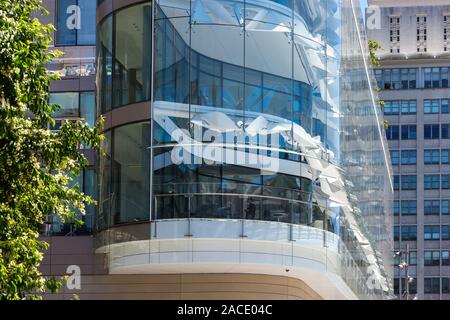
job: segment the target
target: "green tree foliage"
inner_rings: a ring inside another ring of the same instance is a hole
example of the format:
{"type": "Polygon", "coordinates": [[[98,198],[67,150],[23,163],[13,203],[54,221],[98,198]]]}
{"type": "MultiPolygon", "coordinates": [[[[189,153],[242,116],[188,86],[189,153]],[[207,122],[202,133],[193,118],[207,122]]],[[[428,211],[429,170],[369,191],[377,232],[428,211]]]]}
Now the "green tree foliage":
{"type": "Polygon", "coordinates": [[[370,60],[372,64],[374,67],[378,67],[380,64],[377,56],[376,55],[377,50],[381,49],[381,46],[376,41],[372,40],[369,39],[368,42],[369,50],[369,54],[370,60]]]}
{"type": "Polygon", "coordinates": [[[44,14],[48,13],[41,7],[41,0],[0,0],[0,299],[39,299],[42,292],[56,292],[61,285],[61,281],[44,277],[38,269],[48,244],[38,239],[39,231],[47,214],[53,213],[59,215],[64,220],[77,218],[75,211],[85,213],[85,205],[95,202],[91,198],[80,192],[78,186],[71,186],[71,181],[87,163],[86,159],[77,149],[82,141],[98,150],[102,136],[98,133],[104,123],[101,119],[93,129],[85,121],[65,122],[58,132],[48,130],[48,124],[54,124],[53,113],[61,107],[48,104],[48,95],[49,83],[56,78],[48,75],[45,64],[57,57],[61,52],[49,50],[53,25],[43,25],[36,19],[31,16],[38,12],[44,14]]]}
{"type": "MultiPolygon", "coordinates": [[[[369,51],[369,56],[371,63],[373,67],[379,67],[380,65],[378,57],[376,55],[377,50],[383,49],[382,48],[378,42],[369,39],[368,41],[369,51]]],[[[385,101],[380,100],[379,103],[382,110],[384,110],[385,105],[385,101]]],[[[384,120],[384,127],[387,129],[389,125],[388,124],[387,120],[384,120]]],[[[377,85],[376,89],[379,93],[381,90],[377,85]]]]}

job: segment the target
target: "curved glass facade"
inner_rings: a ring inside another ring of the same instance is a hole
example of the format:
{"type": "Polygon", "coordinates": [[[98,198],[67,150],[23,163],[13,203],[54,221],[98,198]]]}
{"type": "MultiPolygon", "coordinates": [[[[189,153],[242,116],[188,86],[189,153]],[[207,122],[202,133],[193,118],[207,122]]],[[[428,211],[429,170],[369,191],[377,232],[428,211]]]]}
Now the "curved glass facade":
{"type": "Polygon", "coordinates": [[[102,20],[98,29],[97,57],[99,69],[97,85],[99,90],[98,103],[100,111],[104,113],[114,108],[143,101],[150,100],[151,58],[151,18],[152,10],[149,2],[121,9],[102,20]]]}
{"type": "MultiPolygon", "coordinates": [[[[104,18],[98,27],[98,96],[101,114],[116,108],[151,99],[150,120],[113,127],[106,134],[106,156],[100,162],[100,201],[97,223],[99,247],[134,241],[139,244],[135,252],[145,264],[160,263],[163,256],[155,244],[160,240],[193,238],[271,241],[283,245],[313,241],[326,256],[340,256],[338,260],[326,265],[326,269],[339,275],[359,298],[383,298],[390,294],[389,273],[382,265],[391,249],[389,233],[390,197],[392,189],[382,121],[373,88],[373,76],[367,66],[365,41],[359,29],[359,7],[352,1],[283,0],[161,0],[128,6],[104,18]],[[378,284],[374,287],[367,284],[369,280],[378,284]]],[[[283,264],[294,266],[300,262],[293,251],[283,255],[283,264]]],[[[122,267],[126,258],[121,252],[113,265],[122,267]]],[[[201,255],[195,256],[191,247],[192,262],[203,262],[201,255]]],[[[170,252],[171,261],[179,261],[180,255],[170,252]]]]}
{"type": "MultiPolygon", "coordinates": [[[[157,201],[154,219],[174,217],[208,217],[227,218],[232,211],[234,217],[298,223],[314,223],[314,217],[325,220],[312,212],[320,212],[319,207],[315,210],[311,200],[312,184],[299,143],[288,142],[297,127],[309,134],[321,131],[320,121],[313,127],[312,103],[317,103],[317,89],[294,50],[304,50],[302,42],[297,44],[292,40],[296,35],[292,26],[301,8],[296,2],[296,10],[273,3],[260,5],[249,1],[209,1],[203,2],[177,1],[158,1],[155,10],[154,120],[153,143],[154,166],[153,191],[157,201]],[[185,130],[189,137],[198,136],[191,145],[176,151],[181,161],[167,165],[166,159],[173,156],[174,131],[185,130]],[[235,152],[225,161],[214,161],[204,158],[205,146],[194,146],[199,141],[206,142],[216,141],[226,147],[210,151],[220,153],[217,157],[226,158],[227,145],[232,145],[235,152]],[[275,166],[286,164],[293,170],[283,172],[269,171],[261,174],[263,158],[272,158],[275,166]],[[184,194],[193,195],[189,204],[184,200],[184,194]],[[280,24],[284,26],[279,30],[273,30],[280,24]],[[245,199],[238,195],[253,196],[245,199]],[[167,211],[167,206],[175,209],[167,211]]],[[[330,218],[324,225],[328,228],[333,228],[330,218]]],[[[314,37],[309,32],[307,41],[314,42],[314,37]]],[[[324,45],[313,43],[323,53],[324,45]]],[[[309,73],[318,72],[311,66],[309,73]]],[[[303,32],[298,26],[297,33],[303,32]]]]}

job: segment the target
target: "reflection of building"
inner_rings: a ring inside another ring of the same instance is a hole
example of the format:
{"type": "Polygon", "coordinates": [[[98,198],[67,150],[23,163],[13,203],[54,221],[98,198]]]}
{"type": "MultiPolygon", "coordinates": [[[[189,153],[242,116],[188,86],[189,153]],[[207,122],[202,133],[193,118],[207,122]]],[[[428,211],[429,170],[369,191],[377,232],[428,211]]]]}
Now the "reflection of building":
{"type": "Polygon", "coordinates": [[[361,30],[359,7],[352,1],[320,1],[192,0],[128,1],[98,0],[97,17],[97,111],[105,117],[105,155],[98,162],[98,212],[95,222],[95,249],[98,257],[103,257],[102,270],[93,268],[79,294],[81,298],[102,297],[100,293],[109,293],[108,297],[163,298],[226,298],[373,299],[390,297],[390,270],[383,268],[383,260],[390,261],[390,197],[392,189],[382,121],[373,91],[372,76],[365,60],[366,46],[361,30]],[[130,284],[125,289],[119,282],[130,284]]]}
{"type": "MultiPolygon", "coordinates": [[[[450,143],[448,131],[450,120],[448,107],[450,98],[449,82],[450,52],[450,2],[443,0],[421,1],[401,0],[391,1],[371,0],[369,4],[381,6],[381,29],[369,30],[369,36],[380,43],[384,50],[379,52],[381,60],[381,67],[376,73],[385,103],[385,113],[389,126],[387,133],[394,172],[395,199],[394,204],[394,237],[396,250],[404,251],[408,244],[410,249],[409,265],[409,274],[416,279],[410,286],[411,296],[420,299],[450,299],[450,245],[449,230],[450,226],[449,205],[450,197],[448,178],[450,173],[449,156],[450,143]]],[[[394,284],[396,293],[405,290],[404,278],[401,282],[398,265],[403,261],[396,259],[394,284]]]]}

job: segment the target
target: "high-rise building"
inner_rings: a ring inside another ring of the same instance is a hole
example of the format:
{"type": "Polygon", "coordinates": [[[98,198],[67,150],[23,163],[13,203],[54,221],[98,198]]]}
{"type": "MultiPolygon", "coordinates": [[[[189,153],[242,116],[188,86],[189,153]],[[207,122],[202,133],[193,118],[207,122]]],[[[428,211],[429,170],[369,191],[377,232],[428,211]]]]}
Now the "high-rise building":
{"type": "Polygon", "coordinates": [[[407,245],[410,251],[408,271],[414,279],[410,285],[411,297],[417,296],[418,299],[450,299],[450,240],[449,235],[450,221],[449,210],[450,192],[448,180],[450,175],[449,152],[450,147],[449,132],[450,117],[449,112],[450,91],[449,87],[450,49],[450,2],[438,0],[425,1],[397,0],[369,0],[372,24],[368,28],[369,38],[377,41],[383,49],[378,52],[381,66],[375,71],[382,98],[385,102],[384,113],[388,122],[387,136],[394,173],[395,200],[393,209],[395,224],[394,229],[395,249],[404,255],[395,260],[395,290],[397,294],[406,288],[404,268],[400,269],[398,265],[405,260],[407,245]]]}
{"type": "MultiPolygon", "coordinates": [[[[392,257],[391,216],[393,185],[382,112],[378,103],[358,1],[180,0],[105,0],[96,2],[96,68],[97,115],[105,118],[104,156],[93,162],[97,168],[98,202],[90,236],[49,238],[51,246],[43,267],[47,274],[74,273],[81,276],[80,288],[72,282],[56,298],[69,298],[75,293],[81,298],[202,299],[384,299],[392,297],[392,257]]],[[[58,30],[54,40],[75,47],[76,58],[82,60],[87,38],[82,22],[95,11],[79,0],[57,1],[53,12],[58,30]]],[[[57,83],[53,86],[64,92],[80,91],[88,69],[80,63],[72,83],[77,89],[57,83]]]]}

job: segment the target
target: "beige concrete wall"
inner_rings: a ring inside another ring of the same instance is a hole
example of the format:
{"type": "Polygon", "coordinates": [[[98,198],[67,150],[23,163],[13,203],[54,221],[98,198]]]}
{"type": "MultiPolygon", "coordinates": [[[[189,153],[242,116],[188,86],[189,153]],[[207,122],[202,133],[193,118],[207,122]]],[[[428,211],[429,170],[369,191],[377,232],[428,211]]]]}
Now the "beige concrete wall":
{"type": "Polygon", "coordinates": [[[57,295],[45,295],[44,299],[71,299],[76,294],[81,300],[96,299],[161,299],[165,300],[190,299],[213,299],[217,300],[250,299],[288,299],[317,300],[322,298],[302,281],[291,277],[259,274],[235,274],[231,273],[221,274],[146,274],[124,275],[109,275],[104,267],[105,263],[104,256],[99,254],[94,254],[94,240],[92,236],[79,236],[75,237],[59,237],[41,238],[51,245],[45,253],[41,266],[41,270],[45,276],[57,276],[66,274],[67,268],[72,265],[79,266],[81,273],[81,290],[69,289],[65,284],[57,295]]]}
{"type": "Polygon", "coordinates": [[[81,300],[100,299],[127,299],[142,300],[147,299],[176,300],[193,300],[197,299],[212,300],[249,300],[256,299],[267,300],[318,300],[322,298],[301,280],[283,276],[279,276],[248,274],[191,274],[155,275],[81,275],[81,290],[70,290],[64,287],[58,295],[46,295],[43,299],[72,299],[75,293],[81,300]]]}

